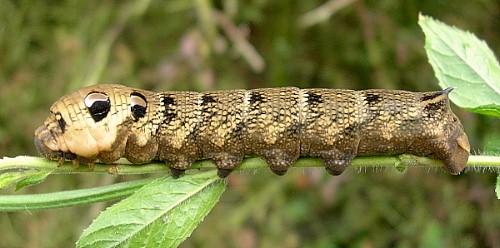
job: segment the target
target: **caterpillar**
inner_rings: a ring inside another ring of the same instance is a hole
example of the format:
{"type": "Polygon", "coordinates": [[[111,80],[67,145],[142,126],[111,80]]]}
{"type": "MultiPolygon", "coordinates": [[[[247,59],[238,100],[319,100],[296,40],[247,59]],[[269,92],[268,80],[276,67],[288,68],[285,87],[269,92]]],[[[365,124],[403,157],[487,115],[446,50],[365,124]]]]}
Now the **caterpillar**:
{"type": "Polygon", "coordinates": [[[283,175],[299,156],[317,157],[324,163],[327,171],[333,175],[340,175],[348,166],[354,157],[368,155],[392,155],[406,153],[434,158],[442,161],[447,172],[454,175],[460,174],[467,162],[470,149],[469,141],[459,120],[450,109],[448,95],[454,88],[431,92],[414,92],[395,90],[298,89],[294,87],[215,91],[205,92],[169,91],[158,93],[112,84],[102,84],[84,88],[61,98],[51,106],[48,118],[35,132],[34,144],[43,156],[61,161],[72,160],[76,164],[82,163],[92,166],[96,160],[111,164],[123,156],[136,165],[154,160],[165,161],[170,167],[173,177],[177,178],[197,160],[210,158],[217,167],[219,177],[225,177],[240,164],[245,155],[257,155],[264,159],[275,174],[283,175]]]}

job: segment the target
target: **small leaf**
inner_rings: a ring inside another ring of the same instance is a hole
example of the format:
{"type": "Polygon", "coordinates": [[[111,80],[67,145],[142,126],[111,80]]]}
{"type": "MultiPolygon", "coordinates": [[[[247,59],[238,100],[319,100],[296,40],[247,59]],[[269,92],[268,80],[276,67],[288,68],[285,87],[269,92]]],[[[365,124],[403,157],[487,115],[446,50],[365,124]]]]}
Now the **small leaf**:
{"type": "Polygon", "coordinates": [[[85,230],[77,243],[77,247],[175,247],[191,234],[194,229],[215,204],[225,188],[225,181],[219,179],[214,170],[209,172],[184,176],[178,179],[173,179],[170,175],[153,181],[128,198],[102,212],[100,216],[85,230]]]}
{"type": "Polygon", "coordinates": [[[0,174],[0,189],[4,189],[11,185],[12,184],[20,180],[21,175],[17,172],[8,172],[0,174]]]}
{"type": "Polygon", "coordinates": [[[15,183],[23,180],[27,178],[39,176],[43,174],[46,174],[47,172],[31,170],[27,170],[27,171],[4,172],[5,173],[0,174],[0,189],[4,189],[15,183]]]}
{"type": "Polygon", "coordinates": [[[493,53],[488,47],[485,42],[478,39],[472,34],[447,25],[426,16],[421,15],[419,19],[419,24],[424,32],[426,37],[426,41],[425,48],[431,64],[442,88],[453,87],[458,87],[450,95],[450,99],[456,104],[461,107],[477,113],[491,115],[500,117],[500,66],[493,53]]]}
{"type": "Polygon", "coordinates": [[[26,177],[20,181],[16,184],[16,191],[17,191],[27,186],[30,186],[35,185],[41,182],[47,178],[51,173],[50,171],[47,172],[41,171],[39,173],[26,177]]]}

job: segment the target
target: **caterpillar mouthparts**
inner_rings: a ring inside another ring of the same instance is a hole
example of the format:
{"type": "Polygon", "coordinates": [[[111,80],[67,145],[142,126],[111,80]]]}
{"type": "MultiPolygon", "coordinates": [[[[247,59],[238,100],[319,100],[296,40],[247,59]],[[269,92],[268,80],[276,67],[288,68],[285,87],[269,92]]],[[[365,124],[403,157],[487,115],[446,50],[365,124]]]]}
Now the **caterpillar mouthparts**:
{"type": "Polygon", "coordinates": [[[67,160],[92,165],[96,159],[109,164],[123,157],[136,164],[146,163],[152,160],[164,161],[169,164],[174,177],[178,177],[196,160],[211,159],[218,168],[219,176],[225,177],[240,164],[246,154],[262,156],[275,174],[283,175],[300,156],[318,157],[323,162],[328,172],[333,175],[340,175],[348,166],[354,157],[366,155],[389,155],[407,153],[434,158],[443,161],[445,170],[454,175],[459,174],[465,167],[470,151],[469,141],[458,118],[454,115],[449,106],[448,95],[454,88],[431,92],[413,92],[394,90],[301,89],[293,87],[199,92],[168,91],[159,93],[126,87],[121,85],[104,84],[91,86],[62,97],[51,106],[49,118],[35,132],[35,145],[41,154],[50,159],[67,160]]]}

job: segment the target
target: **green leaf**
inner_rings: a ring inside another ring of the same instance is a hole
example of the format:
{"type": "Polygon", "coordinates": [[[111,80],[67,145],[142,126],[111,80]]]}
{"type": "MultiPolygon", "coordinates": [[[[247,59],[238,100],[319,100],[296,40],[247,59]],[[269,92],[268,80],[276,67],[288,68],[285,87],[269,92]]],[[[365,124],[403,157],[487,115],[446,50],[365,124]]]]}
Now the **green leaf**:
{"type": "Polygon", "coordinates": [[[225,181],[218,178],[215,171],[191,175],[187,175],[175,180],[169,175],[154,181],[145,186],[133,195],[104,211],[83,233],[77,243],[77,247],[175,247],[188,237],[194,229],[215,204],[225,188],[225,181]]]}
{"type": "Polygon", "coordinates": [[[24,175],[20,175],[20,173],[16,172],[8,172],[0,174],[0,189],[4,189],[8,187],[12,184],[20,180],[24,177],[24,175]]]}
{"type": "Polygon", "coordinates": [[[426,41],[425,48],[431,64],[442,88],[453,87],[458,87],[450,95],[450,99],[456,104],[461,107],[477,113],[491,115],[500,117],[500,66],[493,53],[488,47],[485,42],[478,39],[472,34],[447,25],[426,16],[421,15],[418,22],[426,36],[426,41]]]}
{"type": "MultiPolygon", "coordinates": [[[[28,170],[30,171],[25,171],[5,172],[1,174],[0,175],[0,189],[4,189],[17,182],[26,185],[22,185],[21,188],[28,185],[30,183],[29,179],[27,178],[35,179],[35,178],[43,176],[42,180],[51,173],[49,172],[40,171],[28,170]],[[29,180],[23,183],[22,183],[24,179],[25,180],[29,180]]],[[[16,190],[20,189],[17,185],[16,190]]]]}
{"type": "Polygon", "coordinates": [[[16,191],[17,191],[25,187],[35,185],[41,182],[47,178],[51,173],[50,171],[40,171],[40,172],[30,176],[26,177],[20,181],[16,184],[16,191]]]}

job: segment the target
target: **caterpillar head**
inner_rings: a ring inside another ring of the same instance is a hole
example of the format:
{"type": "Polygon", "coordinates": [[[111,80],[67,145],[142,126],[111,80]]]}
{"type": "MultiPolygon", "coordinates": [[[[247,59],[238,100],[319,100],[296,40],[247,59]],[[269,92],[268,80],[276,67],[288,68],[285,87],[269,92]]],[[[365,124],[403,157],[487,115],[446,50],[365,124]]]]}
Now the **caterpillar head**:
{"type": "Polygon", "coordinates": [[[146,97],[135,90],[119,85],[96,85],[85,88],[63,97],[53,104],[50,109],[50,113],[43,125],[36,129],[34,141],[39,152],[44,156],[50,159],[69,160],[75,160],[91,163],[97,159],[106,162],[113,162],[122,156],[125,149],[115,149],[119,147],[125,147],[130,129],[140,119],[146,115],[147,107],[146,97]]]}

